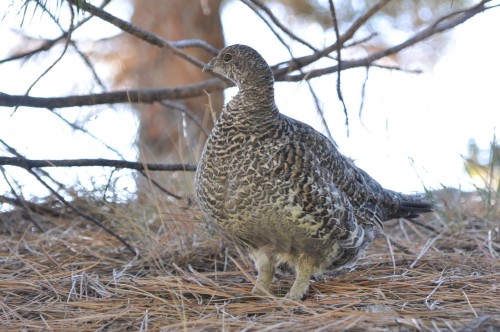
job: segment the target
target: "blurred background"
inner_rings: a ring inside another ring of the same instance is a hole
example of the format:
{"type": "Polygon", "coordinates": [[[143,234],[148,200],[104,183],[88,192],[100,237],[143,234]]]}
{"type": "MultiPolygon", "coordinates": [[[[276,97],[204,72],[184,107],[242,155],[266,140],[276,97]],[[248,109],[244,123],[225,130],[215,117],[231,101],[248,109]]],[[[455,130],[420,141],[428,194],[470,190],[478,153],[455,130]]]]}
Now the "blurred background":
{"type": "MultiPolygon", "coordinates": [[[[500,57],[500,9],[494,8],[477,15],[456,28],[434,36],[376,62],[375,66],[350,69],[341,72],[341,89],[347,110],[348,124],[336,91],[337,73],[329,74],[305,82],[276,82],[276,101],[281,112],[305,122],[334,139],[342,151],[387,188],[409,193],[453,187],[466,191],[487,187],[498,188],[500,158],[496,132],[500,123],[500,67],[497,62],[500,57]]],[[[83,10],[75,10],[72,17],[67,1],[3,1],[0,5],[3,15],[0,22],[0,92],[15,95],[54,97],[141,88],[160,88],[198,82],[210,78],[207,74],[168,51],[150,45],[95,17],[80,26],[79,22],[91,16],[83,10]],[[70,42],[64,35],[72,21],[77,28],[72,32],[70,42]]],[[[0,156],[13,156],[7,145],[28,159],[61,159],[104,158],[166,163],[196,163],[215,116],[237,89],[231,88],[193,98],[150,104],[115,104],[52,109],[20,107],[0,107],[0,156]]],[[[279,30],[277,22],[316,49],[322,49],[336,41],[328,2],[311,0],[254,1],[221,0],[107,1],[104,11],[171,41],[201,39],[219,49],[226,45],[237,43],[247,44],[258,50],[271,66],[313,53],[312,49],[279,30]]],[[[342,60],[358,59],[401,43],[443,17],[480,2],[474,1],[401,0],[390,1],[366,22],[344,46],[342,60]]],[[[46,169],[55,182],[89,192],[107,187],[106,194],[116,200],[128,200],[151,190],[150,180],[129,170],[90,167],[46,169]]],[[[0,181],[0,194],[10,196],[12,183],[19,194],[29,198],[43,197],[49,194],[46,188],[22,169],[5,166],[0,181]]],[[[373,1],[334,1],[341,34],[374,5],[373,1]]],[[[152,176],[171,191],[180,194],[192,194],[192,172],[155,172],[152,176]]],[[[213,56],[201,48],[191,48],[185,50],[205,63],[213,56]]],[[[335,65],[335,51],[330,58],[324,58],[312,64],[307,70],[335,65]]],[[[491,7],[498,5],[496,1],[485,1],[491,7]]],[[[90,0],[96,7],[103,3],[90,0]]]]}

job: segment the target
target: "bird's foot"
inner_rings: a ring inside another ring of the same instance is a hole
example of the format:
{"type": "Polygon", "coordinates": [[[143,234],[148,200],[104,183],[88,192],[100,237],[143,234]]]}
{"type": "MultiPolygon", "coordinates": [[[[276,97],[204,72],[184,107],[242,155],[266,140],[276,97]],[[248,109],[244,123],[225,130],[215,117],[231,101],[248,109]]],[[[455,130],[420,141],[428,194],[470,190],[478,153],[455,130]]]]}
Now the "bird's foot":
{"type": "Polygon", "coordinates": [[[296,301],[301,301],[305,298],[305,294],[301,292],[290,292],[286,294],[284,298],[287,300],[296,301]]]}

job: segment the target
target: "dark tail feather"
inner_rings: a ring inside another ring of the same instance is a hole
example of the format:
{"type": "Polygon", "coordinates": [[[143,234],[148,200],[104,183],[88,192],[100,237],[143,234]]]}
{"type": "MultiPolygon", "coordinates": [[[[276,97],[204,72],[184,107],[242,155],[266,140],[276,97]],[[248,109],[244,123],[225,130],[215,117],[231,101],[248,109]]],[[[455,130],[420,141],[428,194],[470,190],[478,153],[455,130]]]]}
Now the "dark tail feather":
{"type": "Polygon", "coordinates": [[[418,217],[422,213],[432,212],[434,207],[432,203],[424,201],[402,201],[400,208],[396,217],[410,219],[418,217]]]}

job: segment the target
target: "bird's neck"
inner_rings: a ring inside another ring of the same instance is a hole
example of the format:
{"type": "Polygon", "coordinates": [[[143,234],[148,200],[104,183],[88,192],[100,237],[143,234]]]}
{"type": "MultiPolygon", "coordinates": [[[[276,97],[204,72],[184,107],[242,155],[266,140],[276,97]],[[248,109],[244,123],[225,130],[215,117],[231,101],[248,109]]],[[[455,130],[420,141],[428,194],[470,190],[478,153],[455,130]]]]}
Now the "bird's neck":
{"type": "Polygon", "coordinates": [[[242,86],[238,92],[229,103],[232,107],[232,109],[240,109],[246,113],[250,113],[256,115],[267,113],[273,113],[277,112],[274,96],[274,90],[273,86],[265,87],[246,87],[242,86]]]}
{"type": "Polygon", "coordinates": [[[268,87],[259,86],[259,88],[241,87],[239,91],[227,104],[223,113],[222,117],[225,124],[236,127],[243,131],[249,131],[254,132],[263,130],[265,131],[270,129],[269,126],[275,125],[276,119],[280,116],[274,100],[274,90],[272,85],[268,87]]]}
{"type": "Polygon", "coordinates": [[[239,90],[235,98],[242,102],[248,103],[259,107],[263,109],[271,108],[275,105],[274,92],[274,88],[271,84],[267,86],[260,86],[256,87],[252,86],[240,86],[239,90]]]}
{"type": "Polygon", "coordinates": [[[246,109],[251,109],[257,113],[261,112],[274,112],[276,109],[274,95],[274,78],[272,73],[268,67],[268,70],[260,72],[255,75],[249,75],[242,80],[238,84],[239,91],[233,100],[239,104],[244,104],[246,109]]]}

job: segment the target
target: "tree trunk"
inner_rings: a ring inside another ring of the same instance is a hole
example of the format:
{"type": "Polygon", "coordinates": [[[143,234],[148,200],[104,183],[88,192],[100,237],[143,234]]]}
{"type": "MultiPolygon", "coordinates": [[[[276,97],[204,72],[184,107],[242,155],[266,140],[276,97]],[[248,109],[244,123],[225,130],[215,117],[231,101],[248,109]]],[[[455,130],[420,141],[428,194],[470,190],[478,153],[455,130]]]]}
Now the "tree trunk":
{"type": "MultiPolygon", "coordinates": [[[[219,15],[221,0],[133,0],[134,12],[131,20],[133,24],[171,41],[190,39],[201,39],[218,48],[222,48],[224,44],[221,21],[219,15]]],[[[158,104],[153,105],[140,105],[136,107],[140,121],[140,125],[137,144],[141,162],[190,163],[197,162],[207,137],[195,122],[180,111],[158,104]]],[[[137,86],[144,88],[175,86],[198,82],[209,77],[199,69],[166,50],[151,46],[135,38],[129,38],[130,51],[135,52],[125,70],[129,79],[133,80],[137,86]]],[[[204,96],[181,101],[185,106],[201,119],[207,128],[211,129],[214,125],[211,109],[219,114],[223,103],[223,93],[212,93],[210,97],[204,96]]],[[[190,186],[192,175],[186,173],[187,177],[157,172],[152,174],[155,180],[175,192],[192,192],[190,186]]],[[[213,56],[198,48],[186,49],[185,51],[207,63],[213,56]]],[[[137,181],[140,194],[151,189],[149,181],[137,181]]]]}

